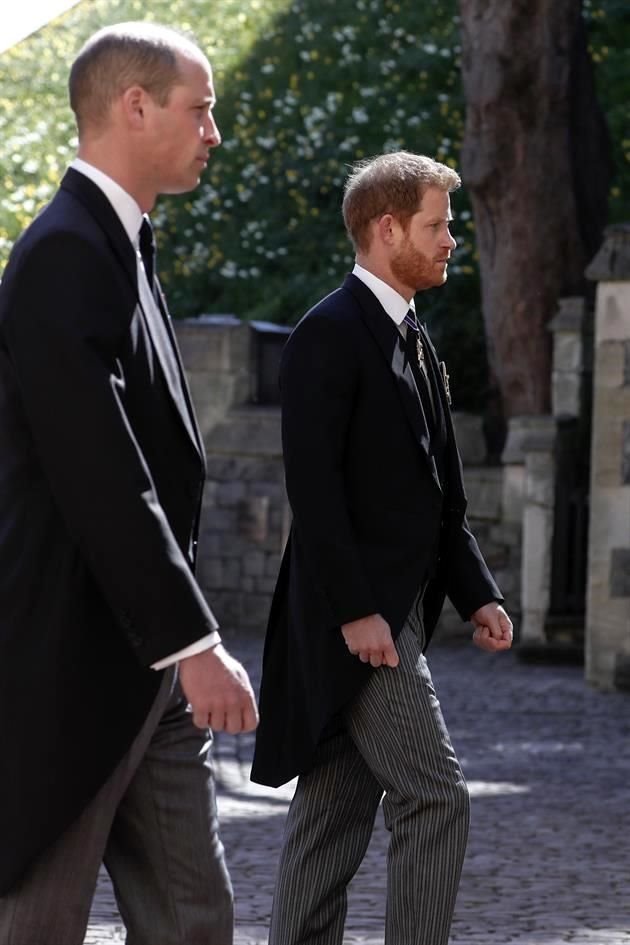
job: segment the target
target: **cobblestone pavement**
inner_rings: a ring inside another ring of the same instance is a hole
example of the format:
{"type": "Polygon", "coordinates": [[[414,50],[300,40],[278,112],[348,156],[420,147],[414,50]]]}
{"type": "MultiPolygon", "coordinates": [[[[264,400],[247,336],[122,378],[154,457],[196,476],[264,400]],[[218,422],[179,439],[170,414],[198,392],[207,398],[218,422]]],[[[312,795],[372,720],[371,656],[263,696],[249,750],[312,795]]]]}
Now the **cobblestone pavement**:
{"type": "MultiPolygon", "coordinates": [[[[512,653],[489,657],[463,641],[434,645],[428,657],[451,735],[467,776],[473,800],[471,834],[451,938],[452,945],[630,945],[630,696],[587,689],[580,667],[525,664],[512,653]]],[[[252,739],[221,736],[216,747],[223,838],[235,889],[237,922],[236,945],[265,944],[276,864],[284,819],[293,784],[276,791],[251,784],[247,778],[252,739]]],[[[380,814],[368,854],[350,889],[346,945],[383,945],[385,830],[380,814]]],[[[86,945],[107,945],[125,940],[107,879],[103,874],[94,903],[86,945]]],[[[228,639],[228,646],[257,679],[261,641],[228,639]]]]}

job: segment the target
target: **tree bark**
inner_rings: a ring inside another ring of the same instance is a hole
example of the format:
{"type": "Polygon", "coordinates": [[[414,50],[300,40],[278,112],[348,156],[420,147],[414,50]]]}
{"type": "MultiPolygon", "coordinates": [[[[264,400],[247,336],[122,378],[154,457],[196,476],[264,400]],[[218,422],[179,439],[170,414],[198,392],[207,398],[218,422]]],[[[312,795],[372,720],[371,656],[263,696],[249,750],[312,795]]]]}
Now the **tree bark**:
{"type": "Polygon", "coordinates": [[[563,295],[584,294],[584,269],[599,242],[605,221],[610,164],[606,129],[596,100],[581,13],[581,0],[460,0],[462,23],[462,69],[467,112],[462,158],[463,179],[472,199],[482,287],[482,300],[490,365],[502,395],[506,416],[547,413],[549,407],[550,371],[550,339],[546,326],[563,295]]]}

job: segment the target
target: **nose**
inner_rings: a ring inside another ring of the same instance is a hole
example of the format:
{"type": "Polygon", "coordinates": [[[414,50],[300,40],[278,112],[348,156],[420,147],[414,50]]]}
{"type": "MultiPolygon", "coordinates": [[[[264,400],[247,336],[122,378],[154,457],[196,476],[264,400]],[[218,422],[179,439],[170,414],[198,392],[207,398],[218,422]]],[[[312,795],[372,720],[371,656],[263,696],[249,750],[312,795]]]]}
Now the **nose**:
{"type": "Polygon", "coordinates": [[[204,124],[204,141],[209,148],[216,148],[221,144],[222,138],[215,119],[212,112],[208,112],[207,118],[204,124]]]}
{"type": "Polygon", "coordinates": [[[449,228],[447,226],[446,233],[446,237],[445,244],[449,249],[451,251],[455,249],[457,245],[456,241],[452,235],[449,228]]]}

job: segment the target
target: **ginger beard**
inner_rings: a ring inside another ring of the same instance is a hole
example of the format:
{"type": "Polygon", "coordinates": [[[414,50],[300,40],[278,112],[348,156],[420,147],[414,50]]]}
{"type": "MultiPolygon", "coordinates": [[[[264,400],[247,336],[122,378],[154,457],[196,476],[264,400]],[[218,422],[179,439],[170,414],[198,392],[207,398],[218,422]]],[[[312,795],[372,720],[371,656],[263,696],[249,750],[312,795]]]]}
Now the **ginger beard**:
{"type": "Polygon", "coordinates": [[[441,285],[447,280],[447,268],[444,255],[437,259],[431,259],[422,252],[413,244],[409,234],[407,234],[400,248],[390,260],[390,266],[392,273],[401,284],[410,288],[415,292],[421,290],[441,285]]]}

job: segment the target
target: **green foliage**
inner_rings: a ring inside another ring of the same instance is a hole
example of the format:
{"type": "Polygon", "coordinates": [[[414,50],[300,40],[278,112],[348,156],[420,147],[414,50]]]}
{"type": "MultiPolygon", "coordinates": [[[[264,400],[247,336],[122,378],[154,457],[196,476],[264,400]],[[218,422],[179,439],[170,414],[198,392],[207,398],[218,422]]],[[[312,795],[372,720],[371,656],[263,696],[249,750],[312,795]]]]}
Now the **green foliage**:
{"type": "MultiPolygon", "coordinates": [[[[353,260],[340,215],[341,189],[349,165],[357,159],[400,147],[426,153],[457,167],[465,121],[459,67],[457,0],[224,0],[152,0],[149,13],[143,0],[85,0],[63,17],[0,57],[0,270],[19,231],[51,195],[74,151],[74,127],[64,91],[69,65],[82,42],[101,25],[131,19],[150,19],[193,32],[213,63],[218,101],[216,116],[225,141],[214,154],[198,190],[183,198],[162,198],[152,216],[157,224],[161,276],[174,313],[180,316],[229,311],[243,317],[294,323],[313,302],[337,286],[353,260]]],[[[454,234],[458,242],[447,287],[418,298],[452,376],[457,407],[477,410],[482,405],[487,375],[472,220],[465,190],[453,195],[454,234]]],[[[613,218],[630,220],[629,43],[613,44],[622,31],[630,38],[626,0],[585,0],[593,52],[600,74],[600,92],[611,126],[619,175],[610,199],[613,218]]]]}
{"type": "Polygon", "coordinates": [[[610,196],[609,209],[610,222],[630,222],[630,7],[627,0],[584,0],[584,11],[589,33],[591,55],[596,67],[596,80],[598,96],[605,113],[610,132],[615,174],[610,196]]]}

